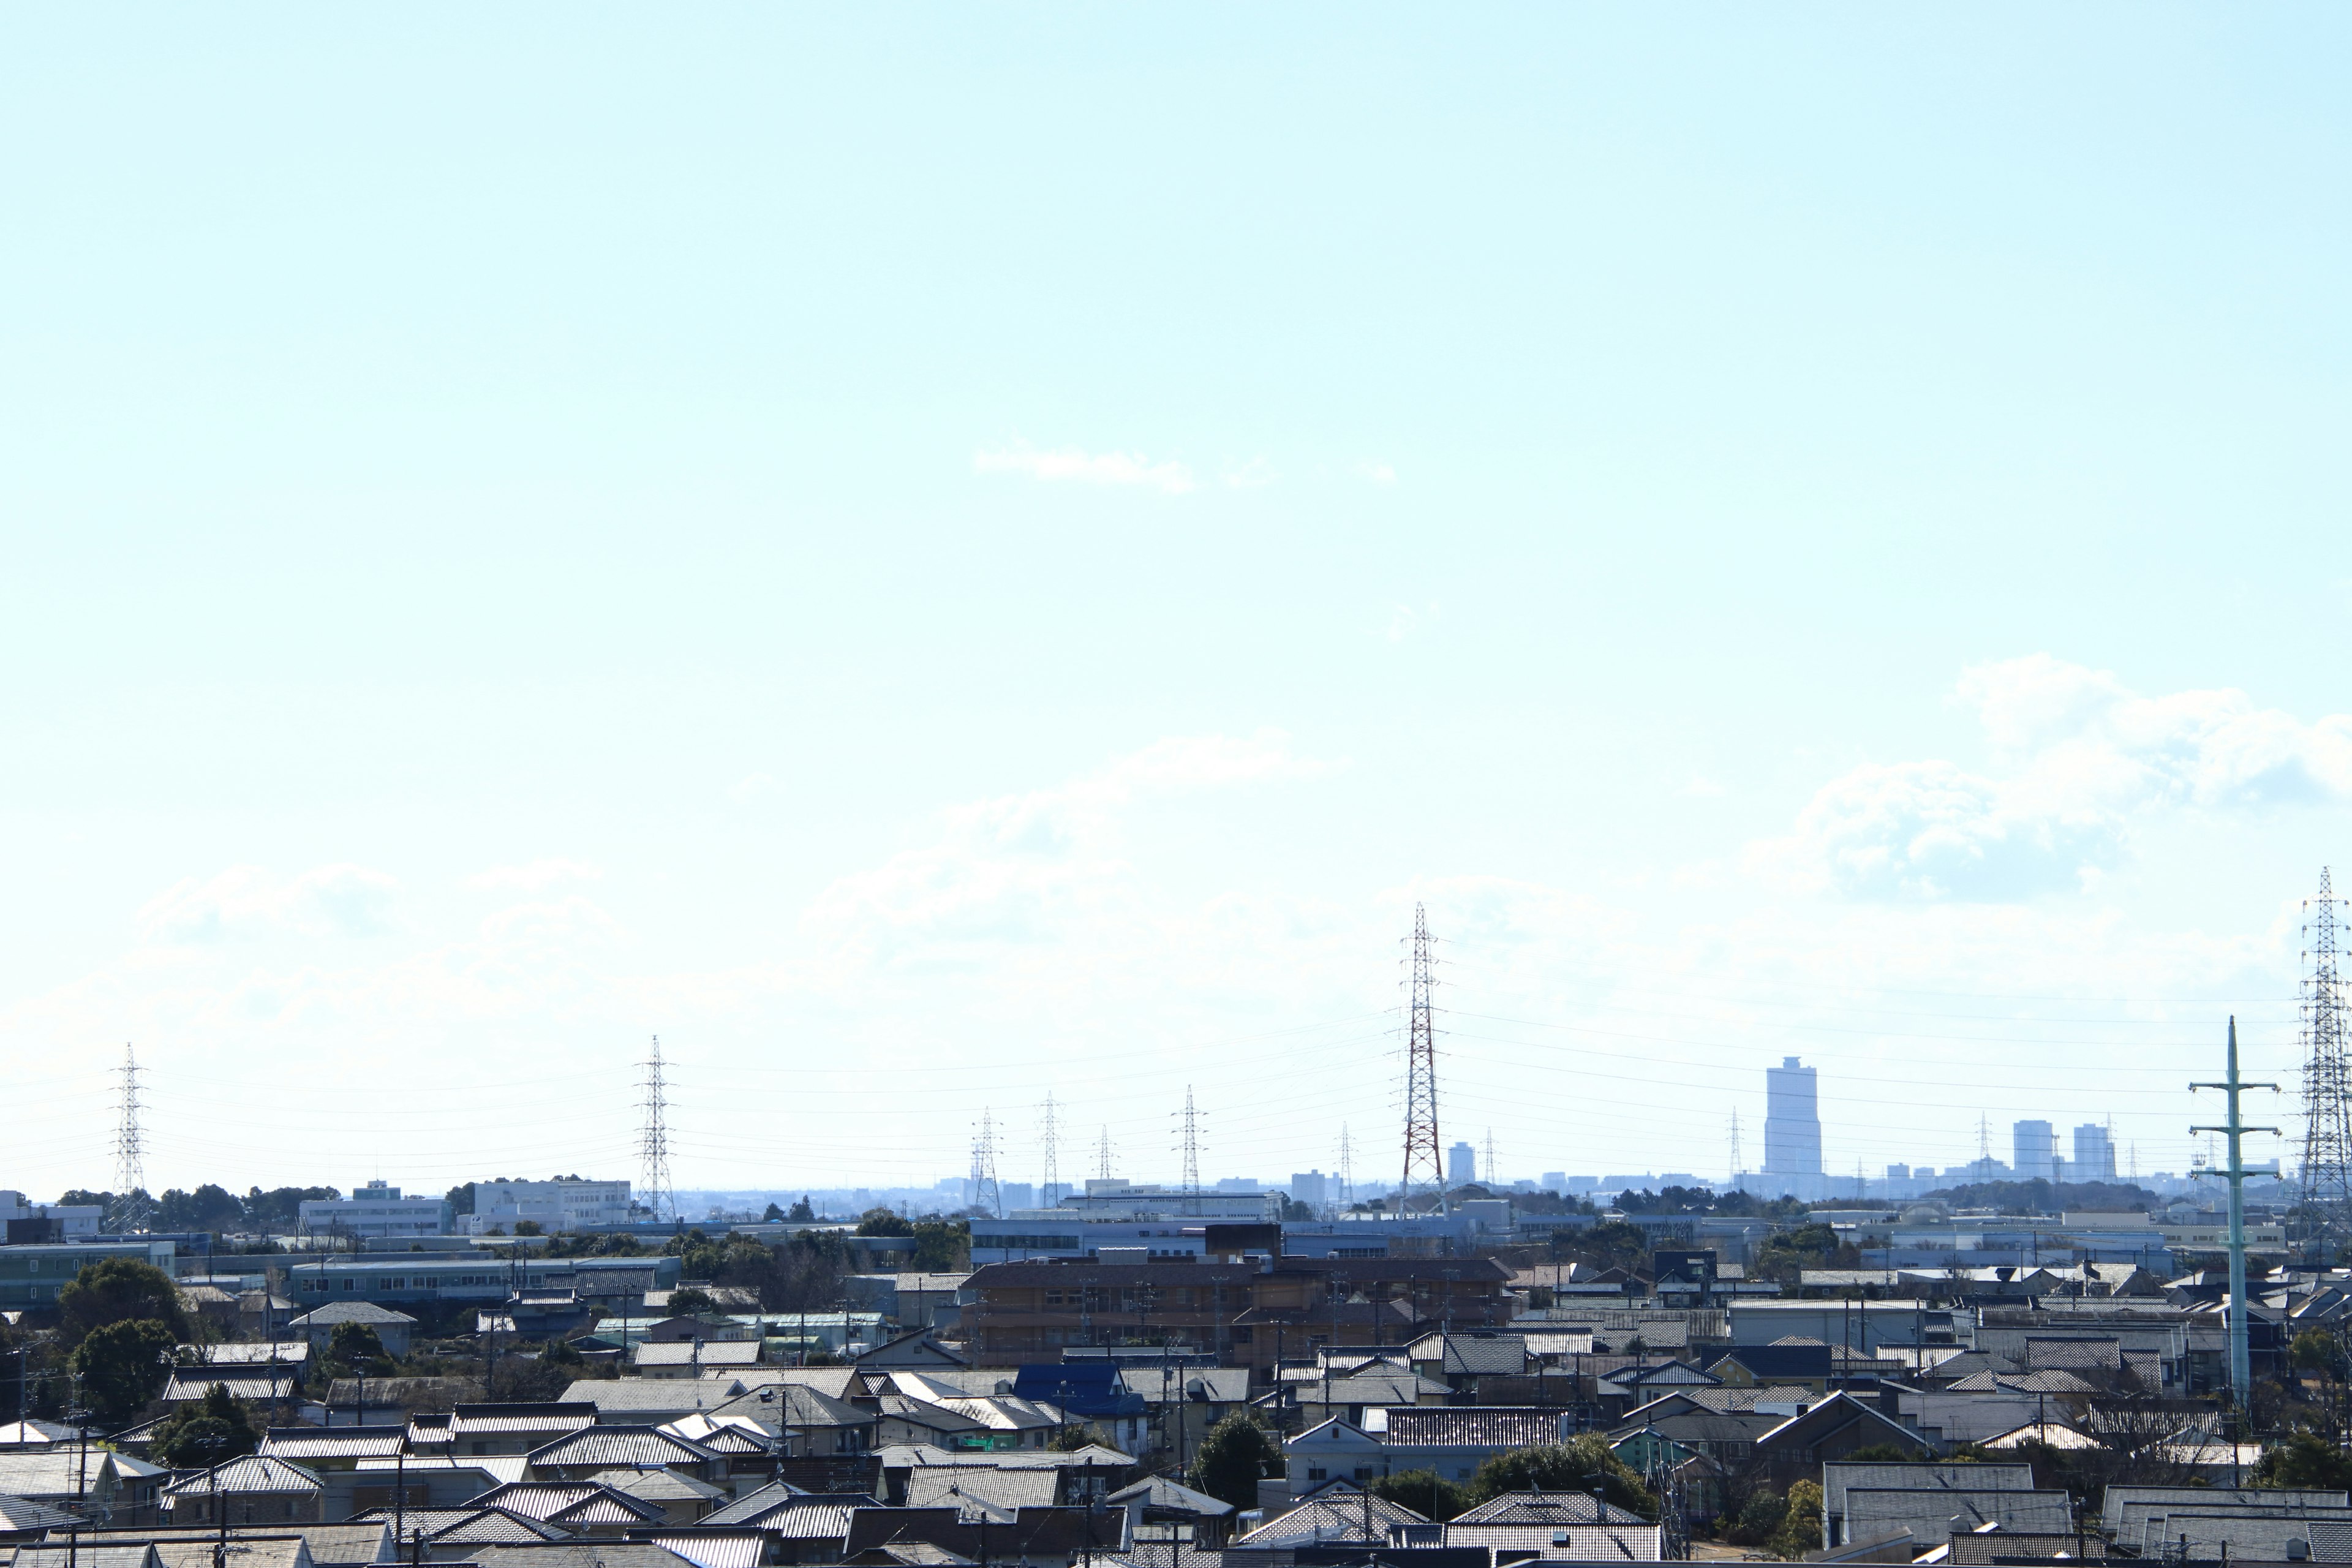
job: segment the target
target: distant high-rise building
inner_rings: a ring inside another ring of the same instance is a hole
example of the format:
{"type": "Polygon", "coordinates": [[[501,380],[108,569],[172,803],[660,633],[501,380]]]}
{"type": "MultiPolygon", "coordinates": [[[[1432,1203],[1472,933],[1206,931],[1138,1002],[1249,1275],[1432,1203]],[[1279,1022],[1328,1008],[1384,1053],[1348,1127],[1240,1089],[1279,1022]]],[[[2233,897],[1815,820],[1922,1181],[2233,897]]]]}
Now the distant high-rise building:
{"type": "Polygon", "coordinates": [[[1768,1096],[1764,1173],[1774,1177],[1819,1176],[1822,1172],[1822,1131],[1818,1112],[1816,1068],[1801,1066],[1799,1058],[1791,1056],[1780,1068],[1766,1069],[1768,1096]]]}
{"type": "Polygon", "coordinates": [[[1035,1206],[1034,1188],[1028,1183],[1005,1182],[1001,1184],[1001,1202],[1007,1214],[1017,1209],[1028,1209],[1035,1206]]]}
{"type": "Polygon", "coordinates": [[[2071,1178],[2077,1181],[2114,1182],[2116,1178],[2116,1161],[2110,1133],[2103,1124],[2084,1123],[2074,1129],[2071,1178]]]}
{"type": "Polygon", "coordinates": [[[1907,1181],[1911,1174],[1910,1168],[1907,1164],[1891,1163],[1885,1167],[1885,1176],[1889,1182],[1907,1181]]]}
{"type": "Polygon", "coordinates": [[[1468,1142],[1457,1142],[1451,1146],[1448,1155],[1447,1182],[1449,1186],[1460,1186],[1475,1184],[1477,1180],[1475,1150],[1468,1142]]]}
{"type": "Polygon", "coordinates": [[[2013,1166],[2018,1180],[2052,1179],[2055,1174],[2056,1138],[2054,1129],[2049,1121],[2041,1120],[2021,1120],[2013,1123],[2013,1166]]]}
{"type": "Polygon", "coordinates": [[[1288,1194],[1292,1201],[1320,1208],[1328,1200],[1328,1178],[1318,1170],[1294,1173],[1289,1178],[1288,1194]]]}
{"type": "Polygon", "coordinates": [[[1541,1187],[1557,1194],[1565,1194],[1569,1190],[1567,1174],[1563,1173],[1544,1173],[1540,1179],[1541,1187]]]}

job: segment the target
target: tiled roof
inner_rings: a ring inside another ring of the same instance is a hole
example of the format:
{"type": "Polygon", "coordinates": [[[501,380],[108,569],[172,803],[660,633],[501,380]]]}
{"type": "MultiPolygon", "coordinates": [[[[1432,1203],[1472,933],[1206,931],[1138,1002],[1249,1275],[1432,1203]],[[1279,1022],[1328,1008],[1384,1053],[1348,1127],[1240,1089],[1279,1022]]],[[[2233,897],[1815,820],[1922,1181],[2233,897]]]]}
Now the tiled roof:
{"type": "Polygon", "coordinates": [[[656,1426],[591,1426],[533,1450],[529,1457],[533,1468],[636,1467],[703,1464],[719,1458],[711,1451],[661,1433],[656,1426]]]}
{"type": "Polygon", "coordinates": [[[644,1539],[684,1557],[698,1568],[760,1568],[766,1541],[761,1531],[727,1531],[698,1530],[647,1535],[644,1539]]]}
{"type": "Polygon", "coordinates": [[[363,1300],[328,1302],[292,1321],[287,1328],[306,1330],[351,1323],[358,1323],[372,1326],[414,1325],[418,1320],[409,1315],[363,1300]]]}
{"type": "Polygon", "coordinates": [[[1233,1544],[1243,1547],[1291,1547],[1319,1542],[1387,1545],[1390,1526],[1429,1523],[1425,1516],[1401,1505],[1336,1482],[1281,1516],[1238,1538],[1233,1544]]]}
{"type": "MultiPolygon", "coordinates": [[[[1378,1413],[1385,1418],[1385,1439],[1390,1447],[1517,1447],[1561,1442],[1561,1411],[1532,1408],[1414,1405],[1389,1408],[1378,1413]]],[[[1366,1412],[1366,1429],[1372,1429],[1374,1412],[1366,1412]]]]}
{"type": "Polygon", "coordinates": [[[596,1425],[600,1406],[585,1400],[559,1402],[462,1404],[453,1406],[449,1417],[449,1436],[454,1439],[501,1435],[568,1434],[596,1425]]]}
{"type": "Polygon", "coordinates": [[[210,1469],[196,1472],[163,1487],[162,1495],[173,1499],[206,1496],[215,1491],[226,1493],[291,1493],[324,1491],[323,1484],[315,1472],[278,1458],[257,1454],[234,1459],[210,1469]]]}
{"type": "Polygon", "coordinates": [[[904,1506],[928,1508],[954,1507],[969,1510],[973,1504],[1007,1517],[1023,1507],[1050,1507],[1055,1503],[1059,1479],[1057,1471],[1031,1469],[1014,1470],[972,1468],[935,1468],[909,1471],[904,1506]]]}
{"type": "Polygon", "coordinates": [[[84,1542],[78,1546],[29,1544],[16,1547],[12,1568],[155,1568],[157,1561],[152,1546],[143,1542],[134,1545],[96,1545],[84,1542]]]}
{"type": "Polygon", "coordinates": [[[0,1496],[0,1531],[21,1532],[65,1528],[89,1522],[79,1514],[14,1496],[0,1496]]]}
{"type": "Polygon", "coordinates": [[[272,1427],[265,1436],[258,1450],[261,1454],[292,1461],[393,1455],[400,1452],[409,1430],[400,1426],[378,1425],[334,1427],[272,1427]]]}
{"type": "Polygon", "coordinates": [[[853,1509],[880,1506],[871,1495],[793,1493],[789,1488],[772,1485],[706,1517],[701,1522],[705,1527],[737,1526],[755,1528],[787,1540],[843,1540],[847,1536],[853,1509]]]}
{"type": "Polygon", "coordinates": [[[541,1544],[482,1547],[471,1554],[478,1568],[689,1568],[685,1559],[652,1542],[582,1541],[541,1544]]]}
{"type": "Polygon", "coordinates": [[[588,1479],[647,1502],[703,1501],[730,1495],[725,1489],[663,1468],[614,1468],[596,1472],[588,1479]]]}
{"type": "Polygon", "coordinates": [[[1470,1524],[1548,1525],[1589,1524],[1634,1524],[1645,1522],[1637,1514],[1584,1493],[1561,1491],[1528,1491],[1504,1494],[1457,1516],[1454,1522],[1470,1524]]]}

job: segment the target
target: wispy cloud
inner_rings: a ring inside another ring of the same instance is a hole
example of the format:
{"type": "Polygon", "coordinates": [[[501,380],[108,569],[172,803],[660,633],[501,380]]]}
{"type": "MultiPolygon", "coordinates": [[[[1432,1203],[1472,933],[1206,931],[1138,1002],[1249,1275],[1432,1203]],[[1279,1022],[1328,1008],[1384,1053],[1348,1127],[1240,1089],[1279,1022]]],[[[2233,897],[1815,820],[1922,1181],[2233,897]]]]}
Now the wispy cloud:
{"type": "Polygon", "coordinates": [[[1279,477],[1269,459],[1260,455],[1241,465],[1228,467],[1223,475],[1224,481],[1230,488],[1242,489],[1262,488],[1275,482],[1279,477]]]}
{"type": "Polygon", "coordinates": [[[1112,451],[1093,454],[1075,447],[1042,450],[1024,441],[979,449],[974,456],[975,473],[1024,475],[1042,482],[1065,481],[1149,488],[1171,495],[1185,494],[1194,489],[1194,478],[1188,465],[1173,459],[1152,460],[1141,453],[1112,451]]]}
{"type": "Polygon", "coordinates": [[[1394,468],[1386,462],[1368,462],[1358,466],[1357,471],[1373,483],[1385,486],[1395,484],[1397,476],[1394,468]]]}
{"type": "Polygon", "coordinates": [[[728,795],[738,803],[748,803],[774,792],[778,786],[778,782],[773,775],[763,772],[755,772],[740,780],[729,788],[728,795]]]}
{"type": "Polygon", "coordinates": [[[592,881],[603,879],[603,869],[595,865],[562,858],[544,858],[526,863],[492,867],[467,878],[465,884],[472,889],[490,891],[538,891],[569,881],[592,881]]]}
{"type": "Polygon", "coordinates": [[[205,879],[184,879],[151,900],[137,914],[135,924],[141,937],[152,942],[205,942],[281,933],[375,935],[384,930],[397,882],[387,875],[349,863],[319,867],[289,879],[279,879],[262,867],[237,865],[205,879]]]}
{"type": "Polygon", "coordinates": [[[1866,764],[1825,784],[1800,815],[1791,836],[1756,846],[1755,856],[1818,888],[1863,898],[2005,900],[2080,884],[2125,856],[2136,821],[2168,807],[2228,810],[2352,796],[2352,715],[2334,715],[2308,723],[2281,710],[2258,709],[2242,690],[2191,690],[2150,699],[2128,690],[2113,674],[2036,655],[1969,668],[1959,679],[1955,698],[1977,711],[1994,755],[1995,770],[1979,773],[1941,759],[1866,764]]]}

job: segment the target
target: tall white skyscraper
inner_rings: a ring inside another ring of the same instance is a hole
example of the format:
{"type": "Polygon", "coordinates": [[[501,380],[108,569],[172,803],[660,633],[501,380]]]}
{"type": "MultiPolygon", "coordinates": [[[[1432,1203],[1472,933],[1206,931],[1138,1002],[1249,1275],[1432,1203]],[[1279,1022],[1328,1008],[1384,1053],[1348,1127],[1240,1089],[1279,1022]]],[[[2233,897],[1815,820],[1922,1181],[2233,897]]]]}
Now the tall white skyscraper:
{"type": "Polygon", "coordinates": [[[2070,1177],[2074,1180],[2112,1182],[2116,1179],[2116,1161],[2110,1133],[2103,1124],[2084,1123],[2073,1130],[2073,1158],[2070,1177]]]}
{"type": "Polygon", "coordinates": [[[2052,1179],[2055,1173],[2056,1137],[2054,1129],[2049,1121],[2041,1120],[2021,1120],[2013,1122],[2013,1165],[2017,1180],[2052,1179]]]}
{"type": "Polygon", "coordinates": [[[1456,1142],[1449,1149],[1447,1165],[1447,1183],[1449,1186],[1459,1186],[1475,1184],[1477,1180],[1475,1152],[1473,1145],[1466,1142],[1456,1142]]]}
{"type": "Polygon", "coordinates": [[[1799,1057],[1786,1057],[1781,1067],[1767,1069],[1768,1099],[1763,1173],[1776,1177],[1819,1176],[1822,1172],[1822,1131],[1818,1112],[1816,1069],[1801,1065],[1799,1057]]]}

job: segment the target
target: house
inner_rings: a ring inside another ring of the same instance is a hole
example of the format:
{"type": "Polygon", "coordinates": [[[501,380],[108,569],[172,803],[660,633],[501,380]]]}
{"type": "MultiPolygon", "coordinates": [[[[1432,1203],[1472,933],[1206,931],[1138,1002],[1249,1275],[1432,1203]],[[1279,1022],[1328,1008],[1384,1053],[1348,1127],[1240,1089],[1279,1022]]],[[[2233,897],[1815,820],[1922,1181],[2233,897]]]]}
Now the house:
{"type": "Polygon", "coordinates": [[[0,1494],[58,1509],[70,1510],[105,1523],[126,1526],[147,1525],[156,1522],[162,1483],[172,1475],[169,1470],[123,1454],[78,1446],[44,1450],[0,1453],[0,1494]]]}
{"type": "Polygon", "coordinates": [[[554,1526],[572,1535],[583,1535],[604,1541],[617,1541],[631,1530],[649,1528],[666,1522],[665,1510],[656,1504],[643,1501],[600,1484],[583,1481],[547,1482],[527,1481],[496,1488],[473,1500],[476,1507],[492,1507],[554,1526]]]}
{"type": "Polygon", "coordinates": [[[317,1472],[280,1458],[255,1454],[236,1458],[172,1482],[162,1489],[162,1503],[167,1521],[176,1525],[228,1522],[238,1524],[321,1520],[325,1487],[317,1472]]]}
{"type": "Polygon", "coordinates": [[[1147,1538],[1184,1542],[1197,1551],[1221,1550],[1229,1537],[1237,1511],[1231,1503],[1198,1491],[1163,1477],[1152,1477],[1109,1494],[1107,1503],[1127,1514],[1126,1534],[1130,1542],[1147,1538]]]}
{"type": "Polygon", "coordinates": [[[1150,1407],[1140,1394],[1132,1391],[1120,1367],[1107,1361],[1062,1362],[1022,1366],[1013,1381],[1013,1396],[1060,1411],[1066,1417],[1084,1422],[1123,1449],[1139,1450],[1146,1440],[1150,1407]]]}
{"type": "Polygon", "coordinates": [[[1834,1365],[1830,1345],[1820,1342],[1783,1342],[1762,1345],[1734,1345],[1705,1368],[1719,1383],[1730,1385],[1799,1385],[1826,1394],[1834,1365]]]}
{"type": "Polygon", "coordinates": [[[287,1325],[288,1331],[320,1352],[329,1348],[334,1330],[345,1323],[354,1323],[373,1330],[386,1354],[396,1359],[408,1355],[411,1333],[418,1321],[409,1315],[362,1300],[328,1301],[296,1318],[287,1325]]]}
{"type": "Polygon", "coordinates": [[[160,1398],[166,1404],[176,1405],[203,1401],[214,1386],[224,1387],[229,1394],[255,1409],[265,1411],[301,1397],[301,1368],[290,1363],[260,1363],[175,1367],[160,1398]]]}
{"type": "Polygon", "coordinates": [[[1542,1560],[1601,1561],[1605,1560],[1660,1561],[1664,1556],[1664,1528],[1588,1494],[1570,1492],[1521,1492],[1503,1495],[1461,1514],[1443,1527],[1444,1547],[1486,1550],[1494,1562],[1530,1552],[1542,1560]]]}
{"type": "Polygon", "coordinates": [[[1573,1432],[1576,1416],[1560,1409],[1517,1406],[1414,1405],[1366,1411],[1364,1430],[1381,1443],[1393,1471],[1429,1469],[1447,1479],[1465,1482],[1485,1460],[1512,1449],[1561,1442],[1573,1432]]]}
{"type": "Polygon", "coordinates": [[[257,1450],[264,1456],[282,1459],[323,1476],[327,1471],[353,1469],[362,1458],[394,1457],[404,1452],[410,1429],[404,1424],[388,1424],[327,1427],[305,1426],[270,1427],[265,1434],[257,1450]]]}
{"type": "Polygon", "coordinates": [[[841,1563],[852,1513],[856,1508],[879,1506],[877,1499],[865,1493],[810,1493],[779,1483],[754,1491],[705,1517],[704,1527],[757,1529],[767,1542],[772,1562],[784,1564],[841,1563]]]}
{"type": "Polygon", "coordinates": [[[1353,1424],[1333,1418],[1283,1441],[1289,1498],[1305,1498],[1339,1479],[1365,1487],[1389,1473],[1388,1452],[1380,1440],[1353,1424]]]}
{"type": "Polygon", "coordinates": [[[630,1346],[632,1364],[640,1376],[650,1378],[695,1378],[708,1374],[740,1372],[761,1364],[764,1342],[757,1338],[725,1340],[708,1338],[686,1338],[677,1340],[644,1342],[630,1346]]]}
{"type": "Polygon", "coordinates": [[[713,1479],[726,1472],[726,1459],[709,1449],[666,1434],[651,1426],[600,1426],[584,1428],[530,1452],[527,1473],[535,1480],[578,1480],[613,1468],[666,1467],[701,1479],[713,1479]]]}
{"type": "Polygon", "coordinates": [[[662,1510],[667,1522],[677,1525],[695,1524],[733,1496],[727,1488],[694,1479],[661,1467],[615,1468],[599,1471],[587,1478],[592,1484],[601,1485],[662,1510]]]}
{"type": "Polygon", "coordinates": [[[1822,1466],[1861,1448],[1889,1445],[1924,1459],[1933,1454],[1933,1445],[1916,1431],[1881,1413],[1877,1408],[1840,1391],[1786,1421],[1756,1439],[1755,1455],[1769,1466],[1777,1483],[1784,1487],[1795,1479],[1810,1477],[1822,1466]]]}

